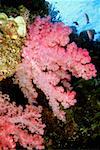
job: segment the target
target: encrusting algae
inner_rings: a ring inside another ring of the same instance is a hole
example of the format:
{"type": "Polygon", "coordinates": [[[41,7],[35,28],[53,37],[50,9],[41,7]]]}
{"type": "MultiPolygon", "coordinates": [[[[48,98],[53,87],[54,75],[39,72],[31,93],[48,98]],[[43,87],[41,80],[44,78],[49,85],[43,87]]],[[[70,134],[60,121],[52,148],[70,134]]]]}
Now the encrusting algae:
{"type": "Polygon", "coordinates": [[[24,38],[26,35],[26,24],[24,20],[21,16],[17,16],[16,18],[8,18],[8,16],[4,13],[0,13],[0,80],[5,79],[5,78],[10,76],[13,75],[16,69],[17,64],[21,61],[21,57],[20,52],[21,54],[21,48],[23,44],[24,40],[24,38]],[[23,29],[25,30],[22,30],[23,29]]]}

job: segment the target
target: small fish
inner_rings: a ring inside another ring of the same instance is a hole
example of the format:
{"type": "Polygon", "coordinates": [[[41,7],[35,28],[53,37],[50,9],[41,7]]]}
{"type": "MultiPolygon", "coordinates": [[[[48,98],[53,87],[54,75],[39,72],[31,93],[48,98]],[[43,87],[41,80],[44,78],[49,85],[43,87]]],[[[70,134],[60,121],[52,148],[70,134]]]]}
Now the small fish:
{"type": "Polygon", "coordinates": [[[76,25],[79,26],[78,22],[72,22],[76,25]]]}
{"type": "Polygon", "coordinates": [[[87,30],[87,34],[90,41],[93,40],[95,32],[94,30],[87,30]]]}
{"type": "MultiPolygon", "coordinates": [[[[93,30],[87,30],[87,34],[90,41],[93,40],[94,36],[95,32],[94,34],[93,30]]],[[[86,13],[85,12],[86,22],[88,25],[90,23],[88,14],[86,13]]]]}
{"type": "Polygon", "coordinates": [[[86,21],[88,25],[89,22],[89,17],[87,13],[85,13],[86,21]]]}

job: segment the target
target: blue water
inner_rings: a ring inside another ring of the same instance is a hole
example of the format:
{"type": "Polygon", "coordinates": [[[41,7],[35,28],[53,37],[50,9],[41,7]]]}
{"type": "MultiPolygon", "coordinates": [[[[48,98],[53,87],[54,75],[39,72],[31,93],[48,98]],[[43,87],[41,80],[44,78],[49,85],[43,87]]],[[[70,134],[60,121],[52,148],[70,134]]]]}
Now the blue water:
{"type": "Polygon", "coordinates": [[[62,20],[66,25],[73,26],[73,25],[76,26],[76,27],[78,31],[79,34],[80,32],[85,30],[94,29],[96,33],[94,38],[94,40],[99,39],[100,39],[100,1],[98,0],[46,0],[51,3],[54,8],[55,6],[55,9],[59,10],[59,15],[60,15],[62,20]],[[87,22],[85,14],[87,14],[89,18],[89,22],[87,25],[87,22]],[[73,22],[77,22],[78,24],[78,26],[73,23],[73,22]]]}

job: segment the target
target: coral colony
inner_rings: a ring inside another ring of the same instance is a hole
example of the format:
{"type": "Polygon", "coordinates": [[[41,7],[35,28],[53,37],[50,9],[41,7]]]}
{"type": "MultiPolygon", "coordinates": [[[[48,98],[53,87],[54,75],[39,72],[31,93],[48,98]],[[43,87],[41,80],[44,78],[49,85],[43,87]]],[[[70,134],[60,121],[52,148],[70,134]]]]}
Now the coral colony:
{"type": "Polygon", "coordinates": [[[72,32],[70,28],[62,23],[50,23],[50,17],[43,18],[37,17],[33,23],[28,27],[28,31],[26,40],[21,52],[22,62],[17,66],[14,78],[14,83],[18,84],[25,97],[27,98],[29,103],[26,105],[25,110],[22,106],[18,106],[14,103],[10,103],[10,99],[9,99],[8,95],[4,95],[0,92],[0,148],[9,149],[15,149],[17,143],[18,143],[25,148],[30,149],[44,149],[44,142],[43,137],[45,125],[42,122],[41,114],[42,110],[42,106],[34,106],[34,103],[37,103],[36,99],[38,95],[35,87],[39,88],[44,93],[49,104],[53,112],[56,117],[64,122],[66,121],[65,112],[64,110],[71,106],[75,105],[76,101],[75,97],[76,93],[72,90],[71,83],[71,77],[74,76],[78,78],[82,77],[83,79],[87,80],[92,78],[96,76],[96,71],[95,66],[91,63],[91,59],[87,50],[86,49],[78,48],[74,42],[70,43],[69,36],[72,32]]]}
{"type": "Polygon", "coordinates": [[[8,16],[4,13],[0,13],[0,80],[1,80],[14,74],[14,73],[16,69],[17,64],[21,61],[20,50],[23,43],[22,44],[26,31],[25,33],[26,29],[25,31],[26,27],[26,24],[23,18],[24,17],[19,16],[15,18],[11,17],[13,18],[8,18],[8,16]],[[23,31],[24,29],[24,33],[23,35],[23,31]]]}

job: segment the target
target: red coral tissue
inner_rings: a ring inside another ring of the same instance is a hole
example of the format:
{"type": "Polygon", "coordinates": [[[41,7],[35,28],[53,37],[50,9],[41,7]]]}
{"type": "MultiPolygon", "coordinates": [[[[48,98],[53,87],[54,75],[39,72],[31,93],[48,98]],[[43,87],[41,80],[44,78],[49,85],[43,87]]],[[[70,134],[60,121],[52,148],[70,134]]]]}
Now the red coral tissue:
{"type": "Polygon", "coordinates": [[[21,106],[17,107],[15,103],[10,104],[8,95],[2,95],[1,91],[0,94],[0,149],[6,150],[10,149],[14,149],[13,150],[16,148],[16,144],[18,143],[25,148],[29,149],[30,150],[34,148],[38,149],[42,149],[44,148],[43,143],[44,140],[43,140],[42,136],[44,132],[44,128],[45,126],[46,125],[42,124],[41,116],[41,112],[42,110],[40,106],[38,107],[33,106],[28,104],[24,110],[21,106]]]}
{"type": "Polygon", "coordinates": [[[76,93],[73,91],[70,83],[72,75],[76,77],[81,77],[87,80],[92,78],[96,76],[96,70],[93,64],[91,64],[91,59],[86,49],[78,48],[76,44],[74,42],[69,44],[70,39],[69,38],[70,33],[72,32],[70,28],[62,23],[51,23],[49,17],[45,18],[43,18],[37,17],[35,21],[29,26],[29,30],[25,45],[22,50],[22,59],[23,57],[22,63],[18,66],[15,78],[16,82],[17,83],[18,83],[24,94],[29,100],[30,103],[34,101],[35,102],[38,94],[35,89],[35,86],[43,91],[47,98],[50,106],[51,106],[55,116],[57,116],[60,120],[65,121],[65,113],[63,109],[64,109],[68,108],[76,103],[76,101],[75,97],[76,93]]]}

